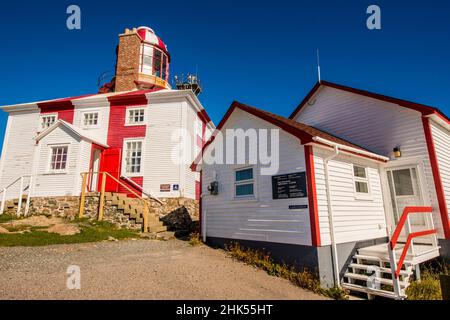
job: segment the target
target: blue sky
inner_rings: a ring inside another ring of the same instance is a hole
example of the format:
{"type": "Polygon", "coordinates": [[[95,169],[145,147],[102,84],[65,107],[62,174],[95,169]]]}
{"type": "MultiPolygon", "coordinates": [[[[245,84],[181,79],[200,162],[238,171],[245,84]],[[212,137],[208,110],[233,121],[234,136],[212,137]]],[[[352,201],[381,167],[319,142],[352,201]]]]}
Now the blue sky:
{"type": "MultiPolygon", "coordinates": [[[[450,2],[445,0],[411,1],[367,1],[363,0],[283,1],[234,1],[129,1],[125,7],[123,1],[43,1],[2,2],[0,14],[0,71],[0,105],[20,103],[97,92],[97,77],[105,71],[114,70],[115,52],[119,34],[127,27],[146,25],[152,28],[166,43],[172,56],[171,75],[197,71],[204,85],[204,91],[200,99],[216,125],[234,99],[286,116],[289,115],[317,80],[316,65],[316,48],[320,48],[323,79],[438,107],[449,116],[450,112],[450,2]],[[366,28],[366,8],[372,4],[380,5],[382,13],[382,30],[371,31],[366,28]],[[66,8],[71,4],[79,5],[82,13],[81,30],[73,31],[66,29],[66,8]]],[[[0,114],[0,138],[2,142],[6,121],[6,113],[0,114]]]]}

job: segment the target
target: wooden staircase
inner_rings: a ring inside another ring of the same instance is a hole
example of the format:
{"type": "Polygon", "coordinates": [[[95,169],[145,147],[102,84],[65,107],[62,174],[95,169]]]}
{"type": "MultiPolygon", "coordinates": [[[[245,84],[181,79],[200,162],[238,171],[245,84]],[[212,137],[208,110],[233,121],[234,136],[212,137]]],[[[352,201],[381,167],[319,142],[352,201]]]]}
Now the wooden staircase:
{"type": "MultiPolygon", "coordinates": [[[[135,198],[131,198],[126,195],[128,194],[108,192],[105,192],[105,201],[109,202],[111,206],[116,206],[118,210],[122,211],[124,215],[127,215],[129,219],[133,221],[137,224],[143,226],[144,221],[143,217],[144,211],[144,207],[140,201],[135,198]]],[[[154,213],[150,212],[149,216],[149,220],[148,224],[149,228],[148,232],[153,233],[157,233],[167,231],[167,227],[163,225],[163,221],[160,221],[159,216],[154,213]]]]}
{"type": "MultiPolygon", "coordinates": [[[[374,255],[363,254],[362,250],[358,250],[358,252],[353,256],[352,261],[348,266],[343,279],[342,287],[350,291],[358,292],[367,294],[369,299],[371,299],[375,296],[380,296],[385,298],[396,299],[389,257],[381,257],[374,255]]],[[[405,263],[400,271],[399,280],[400,288],[404,292],[410,284],[410,280],[414,273],[414,269],[413,265],[409,263],[405,263]]],[[[385,244],[386,248],[387,253],[387,244],[385,244]]]]}

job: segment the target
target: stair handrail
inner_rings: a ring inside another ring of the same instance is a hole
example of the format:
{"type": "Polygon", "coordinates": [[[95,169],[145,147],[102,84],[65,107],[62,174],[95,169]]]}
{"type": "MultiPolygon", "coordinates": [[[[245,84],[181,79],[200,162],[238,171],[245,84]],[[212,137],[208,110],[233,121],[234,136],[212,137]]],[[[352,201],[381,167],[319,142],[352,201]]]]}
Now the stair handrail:
{"type": "Polygon", "coordinates": [[[393,279],[394,291],[397,297],[402,297],[399,280],[399,276],[407,254],[414,238],[416,238],[436,234],[437,230],[434,228],[433,219],[431,215],[433,211],[433,207],[423,207],[416,206],[412,207],[405,207],[401,217],[395,229],[391,239],[389,242],[388,247],[391,268],[393,279]],[[430,214],[431,229],[415,232],[411,232],[410,221],[410,214],[430,214]],[[406,223],[408,236],[406,242],[399,260],[397,262],[395,249],[399,239],[400,235],[406,223]]]}
{"type": "Polygon", "coordinates": [[[124,176],[121,176],[121,178],[132,184],[135,187],[141,190],[141,192],[151,199],[156,201],[160,204],[164,204],[163,203],[160,199],[155,196],[150,192],[145,190],[144,188],[128,177],[124,176]]]}
{"type": "Polygon", "coordinates": [[[103,217],[104,203],[105,199],[104,194],[105,194],[106,178],[108,177],[123,187],[128,191],[139,199],[143,203],[144,211],[143,216],[144,228],[143,226],[144,232],[149,232],[149,206],[146,200],[118,179],[107,172],[81,172],[82,178],[82,188],[80,198],[80,205],[79,218],[83,218],[84,208],[84,202],[87,183],[87,178],[89,174],[95,174],[102,175],[100,197],[98,220],[102,221],[103,217]]]}
{"type": "Polygon", "coordinates": [[[4,212],[6,199],[7,190],[17,183],[19,180],[20,182],[18,201],[17,216],[21,215],[20,214],[23,198],[22,200],[24,188],[24,179],[26,178],[30,178],[29,184],[28,187],[29,189],[26,202],[25,215],[28,213],[29,206],[30,202],[31,192],[31,188],[33,179],[33,175],[23,175],[18,177],[12,182],[11,183],[0,190],[0,194],[2,194],[2,198],[0,208],[0,214],[1,216],[4,212]]]}

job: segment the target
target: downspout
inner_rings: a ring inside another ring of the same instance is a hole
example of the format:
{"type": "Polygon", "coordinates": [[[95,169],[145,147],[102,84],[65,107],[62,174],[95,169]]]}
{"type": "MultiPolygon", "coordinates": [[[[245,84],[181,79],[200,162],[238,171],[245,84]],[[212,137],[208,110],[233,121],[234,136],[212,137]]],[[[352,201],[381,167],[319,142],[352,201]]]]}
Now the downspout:
{"type": "Polygon", "coordinates": [[[337,247],[335,239],[334,226],[334,219],[332,206],[331,189],[330,181],[329,176],[329,170],[328,165],[330,160],[334,159],[335,157],[339,155],[339,147],[336,145],[334,145],[334,153],[328,157],[324,159],[324,169],[325,175],[326,191],[328,211],[329,224],[332,254],[334,276],[337,287],[340,287],[340,277],[338,259],[337,251],[337,247]]]}

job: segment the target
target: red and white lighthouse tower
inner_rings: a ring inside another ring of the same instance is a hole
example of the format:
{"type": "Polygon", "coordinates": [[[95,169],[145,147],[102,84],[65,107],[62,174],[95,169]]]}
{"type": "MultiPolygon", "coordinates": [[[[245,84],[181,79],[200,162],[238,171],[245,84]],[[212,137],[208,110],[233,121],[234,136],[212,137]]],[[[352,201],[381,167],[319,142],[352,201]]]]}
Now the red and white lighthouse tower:
{"type": "Polygon", "coordinates": [[[117,51],[117,57],[115,81],[115,91],[118,92],[139,89],[151,89],[156,87],[163,88],[170,88],[169,81],[169,75],[170,55],[165,44],[155,33],[150,27],[140,27],[139,28],[125,29],[125,32],[119,36],[119,43],[117,51]]]}

